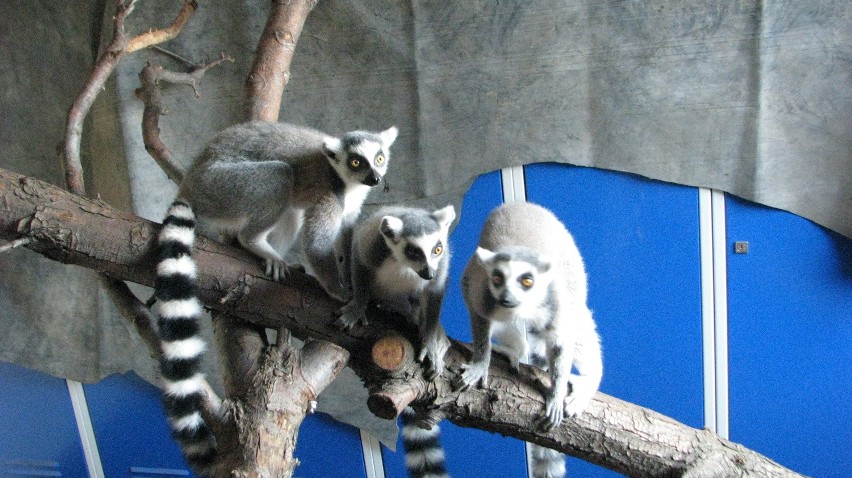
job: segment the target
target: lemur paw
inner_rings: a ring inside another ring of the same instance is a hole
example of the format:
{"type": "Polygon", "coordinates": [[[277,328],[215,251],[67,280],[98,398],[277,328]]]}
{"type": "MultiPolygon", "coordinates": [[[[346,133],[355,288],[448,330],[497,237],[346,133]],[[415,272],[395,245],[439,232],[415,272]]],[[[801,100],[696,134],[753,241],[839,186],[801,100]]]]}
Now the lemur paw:
{"type": "Polygon", "coordinates": [[[464,391],[468,389],[472,386],[481,388],[482,387],[486,387],[488,383],[488,370],[484,363],[461,364],[462,372],[453,379],[452,386],[455,391],[464,391]]]}
{"type": "Polygon", "coordinates": [[[538,423],[540,429],[547,431],[560,425],[565,415],[564,408],[564,399],[547,398],[545,409],[545,414],[538,423]]]}
{"type": "Polygon", "coordinates": [[[275,259],[271,259],[267,258],[265,262],[266,269],[265,270],[267,276],[274,281],[278,282],[286,278],[289,274],[288,268],[286,263],[282,261],[275,259]]]}
{"type": "Polygon", "coordinates": [[[444,367],[444,356],[450,344],[446,338],[432,338],[425,341],[418,357],[418,361],[424,365],[424,377],[429,381],[433,381],[443,373],[444,367]]]}
{"type": "Polygon", "coordinates": [[[366,326],[368,323],[364,311],[351,302],[339,309],[336,313],[338,317],[334,323],[335,326],[344,331],[349,331],[356,326],[366,326]]]}
{"type": "Polygon", "coordinates": [[[287,265],[287,263],[283,261],[275,259],[265,259],[265,264],[266,268],[265,271],[267,276],[272,280],[276,282],[279,282],[288,278],[292,271],[305,272],[305,268],[301,264],[291,265],[287,265]]]}

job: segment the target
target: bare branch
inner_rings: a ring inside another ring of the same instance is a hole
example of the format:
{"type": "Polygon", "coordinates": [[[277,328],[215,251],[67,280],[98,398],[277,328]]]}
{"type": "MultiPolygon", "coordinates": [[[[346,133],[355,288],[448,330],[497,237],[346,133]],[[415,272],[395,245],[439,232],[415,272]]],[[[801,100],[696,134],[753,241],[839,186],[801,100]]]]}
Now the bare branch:
{"type": "Polygon", "coordinates": [[[65,136],[63,146],[60,155],[64,166],[66,182],[70,191],[79,195],[85,194],[85,186],[80,155],[80,148],[83,123],[95,100],[123,54],[127,43],[127,39],[124,27],[125,18],[133,11],[135,0],[127,4],[120,0],[116,0],[116,13],[113,19],[114,25],[114,37],[102,55],[95,64],[89,78],[73,103],[67,116],[65,136]]]}
{"type": "Polygon", "coordinates": [[[135,37],[128,42],[124,53],[131,53],[175,38],[182,30],[198,7],[196,0],[185,0],[182,8],[171,26],[157,30],[151,30],[135,37]]]}
{"type": "MultiPolygon", "coordinates": [[[[100,91],[122,57],[132,50],[128,50],[129,42],[124,27],[126,19],[134,9],[135,0],[126,3],[122,0],[115,0],[116,13],[113,19],[114,27],[113,38],[102,55],[96,62],[89,77],[68,112],[64,139],[60,154],[65,172],[66,182],[70,191],[80,195],[85,195],[85,188],[80,151],[83,123],[100,91]]],[[[145,34],[133,40],[136,45],[150,45],[154,38],[164,41],[179,33],[196,7],[194,2],[186,1],[174,24],[167,29],[168,35],[145,34]]]]}
{"type": "Polygon", "coordinates": [[[190,85],[194,90],[196,97],[200,96],[197,88],[197,84],[209,69],[220,64],[225,61],[234,61],[234,59],[222,53],[221,58],[204,65],[194,66],[192,71],[188,73],[171,72],[161,66],[148,64],[139,74],[142,86],[137,90],[137,95],[141,97],[145,105],[142,119],[143,140],[146,150],[158,164],[170,179],[176,183],[180,183],[185,173],[183,166],[173,157],[171,150],[167,148],[160,138],[159,117],[163,114],[162,97],[160,87],[160,82],[165,82],[190,85]]]}
{"type": "Polygon", "coordinates": [[[306,18],[319,0],[273,0],[270,14],[259,42],[252,68],[246,82],[246,117],[251,120],[277,121],[279,114],[283,91],[289,80],[290,64],[306,18]]]}
{"type": "Polygon", "coordinates": [[[131,321],[148,348],[150,356],[159,361],[161,353],[161,345],[159,337],[154,328],[156,319],[149,308],[137,298],[123,281],[117,280],[105,275],[100,276],[105,289],[124,317],[131,321]]]}

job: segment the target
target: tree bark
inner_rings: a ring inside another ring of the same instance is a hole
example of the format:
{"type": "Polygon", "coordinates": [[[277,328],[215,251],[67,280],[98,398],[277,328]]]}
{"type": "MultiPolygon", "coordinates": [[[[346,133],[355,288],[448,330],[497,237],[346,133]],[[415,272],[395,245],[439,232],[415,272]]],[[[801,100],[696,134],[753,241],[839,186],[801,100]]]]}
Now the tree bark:
{"type": "MultiPolygon", "coordinates": [[[[444,417],[462,426],[484,429],[549,447],[631,476],[767,476],[788,477],[801,476],[746,448],[723,439],[706,430],[693,429],[650,410],[598,393],[587,412],[546,433],[532,426],[543,412],[544,404],[540,389],[549,379],[537,369],[524,366],[520,374],[511,371],[499,355],[492,361],[490,387],[454,393],[449,382],[458,366],[469,358],[469,348],[455,341],[446,357],[447,369],[439,379],[428,383],[412,360],[391,372],[373,364],[372,353],[374,342],[386,337],[393,321],[381,316],[371,317],[370,326],[347,334],[333,327],[334,311],[341,305],[326,296],[311,277],[294,272],[284,284],[267,281],[257,259],[240,250],[200,237],[195,244],[200,299],[208,306],[262,327],[287,328],[302,339],[319,339],[337,344],[351,354],[350,365],[366,382],[374,396],[385,396],[395,409],[406,404],[414,397],[413,407],[444,417]]],[[[35,241],[25,246],[52,259],[97,270],[116,278],[151,286],[154,276],[154,245],[159,225],[113,209],[99,201],[76,196],[43,182],[0,169],[0,237],[9,241],[27,237],[35,241]]],[[[288,364],[271,349],[266,350],[260,366],[287,371],[288,364]]],[[[243,432],[264,433],[262,416],[260,422],[244,427],[243,432]]],[[[262,382],[256,392],[262,395],[275,384],[262,382]]],[[[399,330],[402,337],[417,337],[413,330],[399,330]]],[[[286,387],[291,391],[310,390],[312,386],[286,387]]],[[[376,399],[372,409],[380,411],[382,400],[376,399]]],[[[241,406],[234,405],[230,413],[237,414],[241,406]]],[[[278,423],[288,431],[294,424],[278,423]]]]}
{"type": "Polygon", "coordinates": [[[290,64],[306,18],[319,0],[272,0],[270,14],[260,39],[253,64],[245,85],[246,97],[246,117],[251,120],[277,121],[279,114],[283,91],[290,79],[290,64]]]}

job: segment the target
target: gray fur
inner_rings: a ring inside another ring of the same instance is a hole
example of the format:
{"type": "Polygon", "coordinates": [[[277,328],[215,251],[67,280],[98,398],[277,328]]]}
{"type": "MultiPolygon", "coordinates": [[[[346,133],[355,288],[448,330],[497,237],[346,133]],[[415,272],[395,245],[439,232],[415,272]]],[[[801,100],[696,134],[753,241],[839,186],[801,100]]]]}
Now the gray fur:
{"type": "Polygon", "coordinates": [[[418,326],[422,345],[417,359],[424,363],[427,378],[432,379],[443,371],[443,357],[449,344],[440,321],[441,306],[446,286],[450,257],[448,243],[449,227],[455,217],[453,205],[431,212],[418,208],[385,207],[356,225],[351,244],[351,274],[352,300],[338,311],[337,326],[347,330],[359,324],[366,324],[365,312],[369,301],[408,317],[418,326]],[[418,259],[405,254],[406,247],[422,256],[418,259]],[[435,255],[437,245],[442,250],[435,255]]]}
{"type": "Polygon", "coordinates": [[[329,295],[344,301],[349,294],[341,282],[339,266],[339,238],[354,222],[371,187],[379,184],[387,169],[390,147],[397,135],[396,127],[377,133],[358,131],[348,133],[339,139],[309,128],[282,123],[250,122],[225,129],[214,138],[187,172],[178,195],[191,205],[204,232],[234,236],[243,247],[265,260],[267,272],[276,281],[287,274],[284,258],[301,234],[301,243],[309,269],[329,295]],[[352,159],[358,159],[358,168],[352,167],[352,159]]]}
{"type": "MultiPolygon", "coordinates": [[[[576,416],[586,409],[598,389],[603,371],[600,342],[591,312],[587,306],[587,279],[582,259],[572,237],[561,222],[549,211],[540,206],[528,203],[514,203],[499,207],[490,214],[484,226],[477,251],[467,264],[462,277],[463,294],[470,316],[473,338],[473,358],[454,383],[457,389],[487,385],[493,337],[501,343],[493,348],[509,357],[516,369],[521,358],[528,353],[532,362],[550,372],[552,387],[544,393],[545,409],[541,424],[546,429],[560,425],[564,416],[576,416]],[[578,374],[571,374],[572,364],[578,374]]],[[[547,452],[531,444],[531,455],[536,476],[564,476],[561,455],[547,452]]]]}

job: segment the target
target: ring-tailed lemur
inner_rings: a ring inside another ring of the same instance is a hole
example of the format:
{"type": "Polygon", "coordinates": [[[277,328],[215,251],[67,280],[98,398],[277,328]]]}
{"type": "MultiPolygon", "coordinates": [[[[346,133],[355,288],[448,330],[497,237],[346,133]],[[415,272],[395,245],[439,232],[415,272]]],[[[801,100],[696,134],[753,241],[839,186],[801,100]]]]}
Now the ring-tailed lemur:
{"type": "Polygon", "coordinates": [[[353,224],[369,191],[381,182],[388,166],[389,148],[399,133],[394,126],[380,133],[353,131],[338,139],[309,128],[287,124],[256,121],[233,126],[219,133],[191,166],[182,182],[178,197],[190,204],[202,227],[214,228],[217,232],[235,236],[243,247],[265,260],[267,274],[276,280],[287,274],[284,258],[301,233],[301,244],[309,270],[328,294],[340,300],[348,299],[348,289],[340,282],[338,236],[353,224]]]}
{"type": "MultiPolygon", "coordinates": [[[[493,337],[501,342],[494,350],[505,353],[516,370],[521,358],[529,352],[531,364],[550,371],[552,386],[545,394],[546,410],[540,425],[548,429],[560,424],[564,416],[576,416],[586,409],[599,387],[603,370],[600,341],[592,315],[587,305],[587,280],[583,261],[572,237],[562,223],[548,209],[529,203],[514,203],[499,207],[490,214],[484,226],[476,253],[467,264],[462,279],[463,296],[469,311],[473,338],[473,358],[454,383],[459,388],[487,384],[493,337]],[[572,364],[578,374],[571,374],[572,364]]],[[[558,452],[531,445],[534,477],[559,477],[564,475],[564,459],[558,452]]]]}
{"type": "MultiPolygon", "coordinates": [[[[446,287],[450,256],[448,244],[449,227],[455,218],[455,208],[450,205],[432,212],[417,208],[385,207],[356,225],[353,234],[351,248],[351,282],[353,299],[338,311],[337,325],[344,329],[349,329],[358,324],[366,324],[365,312],[369,301],[410,318],[418,327],[421,342],[418,360],[424,364],[424,376],[431,381],[444,370],[444,355],[450,345],[440,321],[441,306],[446,287]]],[[[402,413],[402,435],[406,456],[406,465],[412,478],[437,478],[448,477],[445,470],[443,449],[440,444],[440,428],[436,423],[429,429],[420,428],[416,422],[416,413],[408,406],[402,413]]]]}
{"type": "Polygon", "coordinates": [[[380,183],[387,169],[390,147],[398,133],[394,127],[379,133],[357,131],[335,138],[308,128],[280,123],[251,122],[225,129],[214,138],[187,172],[176,200],[170,209],[159,237],[157,274],[155,292],[158,302],[162,355],[161,368],[164,381],[164,403],[171,427],[189,462],[200,475],[208,473],[215,458],[215,443],[199,413],[206,383],[198,368],[205,342],[198,336],[201,307],[195,295],[195,264],[191,257],[196,224],[200,231],[234,235],[245,248],[265,260],[267,274],[277,281],[287,272],[284,258],[299,234],[308,265],[320,284],[330,295],[342,300],[348,297],[348,286],[343,285],[338,263],[346,257],[345,251],[336,250],[356,218],[371,187],[380,183]]]}
{"type": "Polygon", "coordinates": [[[448,244],[449,226],[455,218],[455,208],[450,205],[432,212],[416,208],[390,207],[383,208],[354,227],[351,248],[351,274],[352,300],[338,311],[337,325],[346,330],[366,322],[365,312],[369,300],[408,317],[418,326],[421,344],[418,360],[425,363],[425,377],[430,380],[441,374],[444,366],[443,356],[450,344],[440,321],[440,313],[448,275],[450,254],[448,244]]]}

